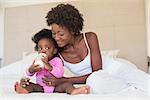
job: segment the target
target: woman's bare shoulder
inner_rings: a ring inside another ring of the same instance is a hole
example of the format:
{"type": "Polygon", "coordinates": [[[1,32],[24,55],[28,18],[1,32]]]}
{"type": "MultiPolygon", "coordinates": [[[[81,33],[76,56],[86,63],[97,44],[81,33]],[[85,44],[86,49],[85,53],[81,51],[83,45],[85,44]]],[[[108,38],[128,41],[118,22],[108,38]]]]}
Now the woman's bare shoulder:
{"type": "Polygon", "coordinates": [[[86,32],[85,34],[88,41],[88,43],[90,43],[95,40],[96,42],[98,40],[97,37],[96,33],[92,32],[86,32]]]}

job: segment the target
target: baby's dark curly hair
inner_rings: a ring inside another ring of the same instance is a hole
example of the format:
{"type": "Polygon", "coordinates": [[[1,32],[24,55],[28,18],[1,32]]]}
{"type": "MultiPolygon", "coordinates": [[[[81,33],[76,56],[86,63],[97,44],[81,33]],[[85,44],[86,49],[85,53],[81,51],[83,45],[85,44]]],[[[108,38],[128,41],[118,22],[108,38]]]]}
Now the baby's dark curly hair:
{"type": "Polygon", "coordinates": [[[73,6],[69,4],[60,4],[55,7],[50,10],[52,11],[49,11],[46,17],[48,26],[50,26],[50,25],[55,23],[56,24],[60,25],[61,26],[65,26],[70,32],[74,32],[76,36],[77,35],[81,33],[79,32],[82,31],[83,27],[83,21],[84,21],[82,17],[82,14],[79,13],[78,9],[77,9],[73,6]]]}
{"type": "Polygon", "coordinates": [[[52,36],[52,31],[47,29],[43,29],[37,33],[32,37],[32,41],[36,44],[35,47],[35,51],[38,51],[38,42],[42,39],[46,38],[51,40],[53,43],[55,48],[58,48],[58,46],[56,42],[52,36]]]}

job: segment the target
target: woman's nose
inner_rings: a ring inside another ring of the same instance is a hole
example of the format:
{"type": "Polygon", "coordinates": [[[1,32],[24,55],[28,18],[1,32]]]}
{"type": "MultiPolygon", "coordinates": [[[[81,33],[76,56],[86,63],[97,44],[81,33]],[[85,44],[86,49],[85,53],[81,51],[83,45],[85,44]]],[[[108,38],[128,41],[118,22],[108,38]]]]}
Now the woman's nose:
{"type": "Polygon", "coordinates": [[[55,41],[59,41],[60,38],[56,33],[55,37],[55,41]]]}

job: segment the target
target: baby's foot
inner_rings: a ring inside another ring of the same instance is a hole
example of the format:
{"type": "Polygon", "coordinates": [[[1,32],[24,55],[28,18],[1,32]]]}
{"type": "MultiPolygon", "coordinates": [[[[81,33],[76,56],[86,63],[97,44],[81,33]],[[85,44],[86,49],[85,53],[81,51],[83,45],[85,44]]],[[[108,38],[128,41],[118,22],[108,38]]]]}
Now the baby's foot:
{"type": "Polygon", "coordinates": [[[89,89],[90,91],[89,86],[82,86],[84,87],[75,88],[71,93],[71,95],[82,94],[89,94],[89,89]]]}
{"type": "Polygon", "coordinates": [[[15,91],[20,94],[22,93],[23,94],[27,94],[30,93],[17,82],[15,84],[15,91]]]}

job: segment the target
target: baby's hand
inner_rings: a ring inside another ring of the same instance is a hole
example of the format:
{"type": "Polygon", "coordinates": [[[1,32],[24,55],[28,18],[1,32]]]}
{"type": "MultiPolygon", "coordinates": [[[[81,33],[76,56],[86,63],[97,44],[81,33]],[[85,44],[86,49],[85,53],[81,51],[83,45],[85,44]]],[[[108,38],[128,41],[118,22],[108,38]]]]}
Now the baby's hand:
{"type": "Polygon", "coordinates": [[[41,60],[43,61],[45,69],[48,69],[50,72],[52,70],[52,66],[50,65],[48,60],[48,56],[44,56],[41,60]]]}
{"type": "Polygon", "coordinates": [[[30,73],[34,73],[42,70],[41,66],[40,68],[39,65],[35,65],[34,62],[35,64],[35,60],[34,60],[32,65],[29,67],[29,71],[30,73]]]}
{"type": "Polygon", "coordinates": [[[29,80],[31,79],[27,78],[23,78],[20,80],[20,84],[23,88],[29,85],[29,80]]]}
{"type": "Polygon", "coordinates": [[[42,56],[42,58],[41,59],[44,64],[45,65],[49,64],[48,56],[46,55],[47,56],[42,56]]]}
{"type": "Polygon", "coordinates": [[[49,70],[47,71],[52,71],[52,66],[50,64],[46,64],[48,65],[45,65],[45,69],[49,70]]]}
{"type": "Polygon", "coordinates": [[[40,66],[38,67],[44,68],[46,62],[47,64],[48,60],[48,56],[44,53],[39,53],[35,59],[35,63],[33,64],[38,65],[40,66]],[[44,59],[43,61],[41,60],[44,59]]]}

